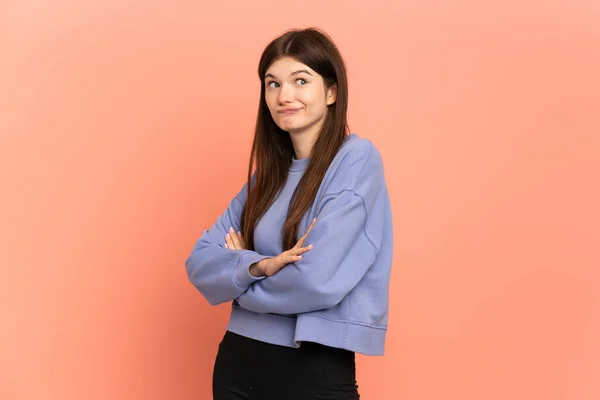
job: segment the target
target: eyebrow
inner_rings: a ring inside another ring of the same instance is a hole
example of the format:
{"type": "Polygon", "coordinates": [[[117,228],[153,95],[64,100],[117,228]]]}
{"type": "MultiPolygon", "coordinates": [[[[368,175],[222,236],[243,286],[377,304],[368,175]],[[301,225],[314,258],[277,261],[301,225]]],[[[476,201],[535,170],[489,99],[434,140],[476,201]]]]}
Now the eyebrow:
{"type": "MultiPolygon", "coordinates": [[[[291,73],[292,76],[302,73],[305,73],[312,76],[312,75],[308,70],[302,69],[300,70],[298,70],[291,73]]],[[[269,73],[268,72],[265,76],[265,79],[270,77],[274,79],[276,79],[276,78],[273,74],[269,73]]]]}

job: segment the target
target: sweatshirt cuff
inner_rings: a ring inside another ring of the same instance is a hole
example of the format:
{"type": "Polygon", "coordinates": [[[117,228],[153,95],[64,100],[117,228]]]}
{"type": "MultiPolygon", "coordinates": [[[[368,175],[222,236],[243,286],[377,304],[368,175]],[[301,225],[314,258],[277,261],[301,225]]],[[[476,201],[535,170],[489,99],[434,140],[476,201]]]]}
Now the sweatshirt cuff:
{"type": "Polygon", "coordinates": [[[260,277],[255,277],[250,274],[249,269],[251,265],[264,259],[269,258],[268,256],[264,256],[252,251],[249,251],[242,255],[239,262],[238,267],[233,277],[233,284],[237,289],[245,291],[250,285],[265,278],[264,276],[260,277]]]}

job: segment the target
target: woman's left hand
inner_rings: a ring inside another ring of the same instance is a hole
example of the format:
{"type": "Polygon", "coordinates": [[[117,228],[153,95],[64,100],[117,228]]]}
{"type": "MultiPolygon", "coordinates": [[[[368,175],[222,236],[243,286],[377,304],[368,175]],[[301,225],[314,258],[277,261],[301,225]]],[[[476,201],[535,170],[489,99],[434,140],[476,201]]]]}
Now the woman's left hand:
{"type": "Polygon", "coordinates": [[[232,250],[246,250],[246,246],[241,234],[241,232],[237,232],[232,228],[230,228],[229,232],[226,236],[226,240],[225,247],[232,250]]]}

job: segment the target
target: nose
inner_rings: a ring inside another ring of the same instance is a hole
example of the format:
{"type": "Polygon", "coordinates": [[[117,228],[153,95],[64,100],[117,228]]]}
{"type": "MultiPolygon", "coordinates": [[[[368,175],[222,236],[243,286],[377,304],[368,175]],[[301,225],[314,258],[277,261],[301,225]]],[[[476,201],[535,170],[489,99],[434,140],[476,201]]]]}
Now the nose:
{"type": "Polygon", "coordinates": [[[292,86],[287,84],[283,84],[280,88],[279,94],[278,96],[278,100],[280,104],[290,103],[293,99],[293,92],[294,90],[292,86]]]}

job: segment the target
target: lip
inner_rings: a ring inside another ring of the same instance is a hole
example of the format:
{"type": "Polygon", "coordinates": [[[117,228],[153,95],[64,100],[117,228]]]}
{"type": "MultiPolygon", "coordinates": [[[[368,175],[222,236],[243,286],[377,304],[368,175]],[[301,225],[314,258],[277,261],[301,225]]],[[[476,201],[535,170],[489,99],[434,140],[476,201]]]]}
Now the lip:
{"type": "Polygon", "coordinates": [[[299,108],[287,108],[279,110],[279,113],[286,114],[292,114],[297,112],[301,109],[299,108]]]}

